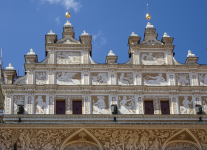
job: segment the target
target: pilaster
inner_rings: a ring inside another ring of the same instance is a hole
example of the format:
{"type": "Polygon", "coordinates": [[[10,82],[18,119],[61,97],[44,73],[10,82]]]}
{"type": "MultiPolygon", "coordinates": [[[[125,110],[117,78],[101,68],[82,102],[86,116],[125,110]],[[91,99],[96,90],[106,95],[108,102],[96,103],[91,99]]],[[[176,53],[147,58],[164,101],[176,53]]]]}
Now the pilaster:
{"type": "Polygon", "coordinates": [[[137,94],[138,106],[137,113],[140,114],[144,114],[144,112],[143,105],[144,107],[143,103],[143,99],[142,94],[137,94]]]}
{"type": "Polygon", "coordinates": [[[180,114],[179,104],[178,100],[178,96],[173,94],[171,96],[170,94],[171,103],[170,107],[171,105],[172,114],[180,114]]]}
{"type": "Polygon", "coordinates": [[[109,74],[110,78],[111,85],[117,85],[117,75],[115,70],[110,70],[109,74]]]}
{"type": "Polygon", "coordinates": [[[92,107],[91,109],[91,101],[90,94],[89,93],[85,93],[84,96],[84,114],[92,114],[91,111],[92,107]]]}
{"type": "Polygon", "coordinates": [[[83,70],[82,75],[81,79],[82,78],[83,79],[82,82],[83,85],[89,85],[90,83],[90,74],[89,70],[83,70]]]}

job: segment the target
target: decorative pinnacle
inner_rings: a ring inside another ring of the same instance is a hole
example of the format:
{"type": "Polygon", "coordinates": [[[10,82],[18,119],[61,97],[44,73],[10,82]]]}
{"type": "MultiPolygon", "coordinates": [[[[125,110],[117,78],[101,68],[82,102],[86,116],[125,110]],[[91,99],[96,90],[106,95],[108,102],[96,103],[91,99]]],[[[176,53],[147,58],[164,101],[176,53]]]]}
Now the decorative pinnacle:
{"type": "Polygon", "coordinates": [[[69,19],[70,18],[69,7],[69,1],[68,3],[68,12],[66,12],[66,18],[69,19]]]}
{"type": "Polygon", "coordinates": [[[146,19],[149,21],[151,18],[151,16],[148,12],[148,3],[147,5],[147,10],[146,19]]]}

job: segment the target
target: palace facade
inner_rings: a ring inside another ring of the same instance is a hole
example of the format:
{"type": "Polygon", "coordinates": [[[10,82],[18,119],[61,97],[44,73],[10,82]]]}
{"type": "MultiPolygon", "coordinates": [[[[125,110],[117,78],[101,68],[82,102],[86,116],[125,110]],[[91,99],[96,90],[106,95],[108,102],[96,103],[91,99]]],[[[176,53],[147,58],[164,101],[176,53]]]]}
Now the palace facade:
{"type": "Polygon", "coordinates": [[[92,47],[91,42],[92,36],[84,31],[77,41],[74,37],[74,32],[71,24],[68,20],[63,27],[62,39],[57,39],[57,35],[51,31],[45,37],[45,46],[46,58],[41,62],[37,62],[37,56],[32,49],[25,56],[25,66],[26,75],[16,79],[16,72],[10,63],[3,72],[7,83],[2,85],[3,93],[5,97],[4,104],[4,123],[0,125],[0,145],[1,149],[9,150],[15,147],[22,150],[124,150],[172,150],[183,149],[194,150],[207,149],[207,119],[206,115],[207,111],[207,65],[201,65],[197,64],[198,57],[188,51],[185,64],[179,63],[174,57],[174,51],[173,38],[166,34],[165,32],[161,40],[156,39],[158,35],[155,31],[154,26],[148,23],[146,27],[143,40],[133,32],[129,37],[128,42],[130,60],[124,64],[118,64],[116,55],[110,50],[105,63],[106,64],[98,64],[91,59],[92,47]],[[196,106],[198,105],[202,106],[203,110],[202,115],[197,115],[196,106]],[[21,105],[24,109],[24,114],[17,114],[18,109],[21,105]],[[117,114],[113,114],[112,106],[118,109],[117,114]]]}

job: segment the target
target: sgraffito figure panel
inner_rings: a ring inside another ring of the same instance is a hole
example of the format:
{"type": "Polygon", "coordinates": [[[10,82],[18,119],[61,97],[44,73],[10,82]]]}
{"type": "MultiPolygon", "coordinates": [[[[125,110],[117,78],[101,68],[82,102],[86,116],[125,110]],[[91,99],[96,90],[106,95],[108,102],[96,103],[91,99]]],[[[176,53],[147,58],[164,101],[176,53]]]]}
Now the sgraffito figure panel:
{"type": "Polygon", "coordinates": [[[164,65],[165,63],[164,52],[141,52],[140,55],[142,64],[147,65],[164,65]]]}
{"type": "Polygon", "coordinates": [[[80,85],[81,83],[81,73],[79,72],[57,72],[57,77],[56,75],[57,79],[57,84],[62,85],[80,85]]]}
{"type": "Polygon", "coordinates": [[[179,99],[180,111],[181,114],[194,114],[193,103],[192,97],[190,96],[179,96],[178,99],[179,99]]]}
{"type": "Polygon", "coordinates": [[[80,64],[81,62],[81,53],[79,52],[57,52],[57,64],[80,64]]]}
{"type": "Polygon", "coordinates": [[[166,73],[152,73],[154,74],[150,73],[144,73],[143,76],[143,85],[157,85],[155,86],[159,85],[164,86],[168,84],[167,81],[166,77],[166,73]]]}
{"type": "Polygon", "coordinates": [[[96,96],[91,96],[93,110],[93,114],[108,114],[110,113],[109,108],[109,103],[108,96],[103,96],[100,95],[96,96]]]}
{"type": "Polygon", "coordinates": [[[118,86],[119,85],[132,85],[133,83],[133,73],[117,73],[118,86]]]}
{"type": "Polygon", "coordinates": [[[93,72],[95,73],[91,73],[91,79],[92,85],[107,85],[108,81],[108,73],[106,72],[97,73],[93,72]]]}
{"type": "Polygon", "coordinates": [[[46,114],[46,106],[47,108],[46,103],[46,96],[44,95],[37,95],[39,96],[35,96],[35,102],[36,114],[46,114]]]}
{"type": "Polygon", "coordinates": [[[136,113],[135,100],[135,96],[118,96],[118,109],[120,114],[134,114],[136,113]]]}

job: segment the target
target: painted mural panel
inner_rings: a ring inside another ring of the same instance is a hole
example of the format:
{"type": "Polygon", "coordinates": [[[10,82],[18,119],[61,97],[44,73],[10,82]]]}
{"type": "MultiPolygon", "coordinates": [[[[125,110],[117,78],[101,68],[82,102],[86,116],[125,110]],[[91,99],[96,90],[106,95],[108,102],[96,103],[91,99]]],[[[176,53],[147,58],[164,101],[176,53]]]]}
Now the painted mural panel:
{"type": "Polygon", "coordinates": [[[202,103],[202,107],[204,115],[205,114],[207,114],[207,96],[203,97],[201,97],[202,103]]]}
{"type": "Polygon", "coordinates": [[[199,80],[200,86],[207,86],[207,74],[199,74],[199,80]]]}
{"type": "Polygon", "coordinates": [[[117,73],[118,86],[119,85],[133,85],[133,73],[117,73]]]}
{"type": "Polygon", "coordinates": [[[135,100],[135,96],[118,96],[118,109],[120,114],[134,114],[136,113],[135,100]]]}
{"type": "Polygon", "coordinates": [[[20,105],[24,107],[25,101],[25,96],[23,95],[15,95],[13,96],[14,106],[14,114],[17,114],[17,106],[20,105]]]}
{"type": "Polygon", "coordinates": [[[194,114],[193,103],[192,97],[190,96],[179,96],[178,99],[179,99],[180,111],[181,114],[194,114]]]}
{"type": "Polygon", "coordinates": [[[166,74],[164,73],[144,73],[143,76],[143,84],[146,85],[165,85],[169,84],[167,82],[166,74]]]}
{"type": "Polygon", "coordinates": [[[41,85],[46,84],[47,79],[46,72],[36,72],[36,83],[37,85],[41,85]]]}
{"type": "Polygon", "coordinates": [[[35,99],[35,106],[36,114],[46,114],[46,106],[47,108],[46,103],[46,96],[44,95],[39,95],[37,96],[36,94],[35,99]]]}
{"type": "Polygon", "coordinates": [[[81,53],[79,52],[57,52],[57,64],[80,64],[81,62],[81,53]]]}
{"type": "Polygon", "coordinates": [[[140,55],[142,64],[147,65],[161,65],[165,64],[164,52],[141,52],[140,55]]]}
{"type": "Polygon", "coordinates": [[[176,78],[177,85],[188,86],[190,86],[190,81],[189,74],[187,73],[177,73],[175,74],[176,78]]]}
{"type": "Polygon", "coordinates": [[[108,81],[108,73],[107,72],[103,72],[99,73],[93,72],[95,73],[91,73],[91,79],[92,85],[107,85],[108,81]]]}
{"type": "Polygon", "coordinates": [[[57,72],[57,84],[62,85],[80,85],[81,83],[81,73],[79,72],[57,72]]]}
{"type": "Polygon", "coordinates": [[[109,108],[109,101],[108,96],[103,96],[100,95],[96,96],[91,96],[93,110],[93,114],[108,114],[110,113],[109,108]]]}

